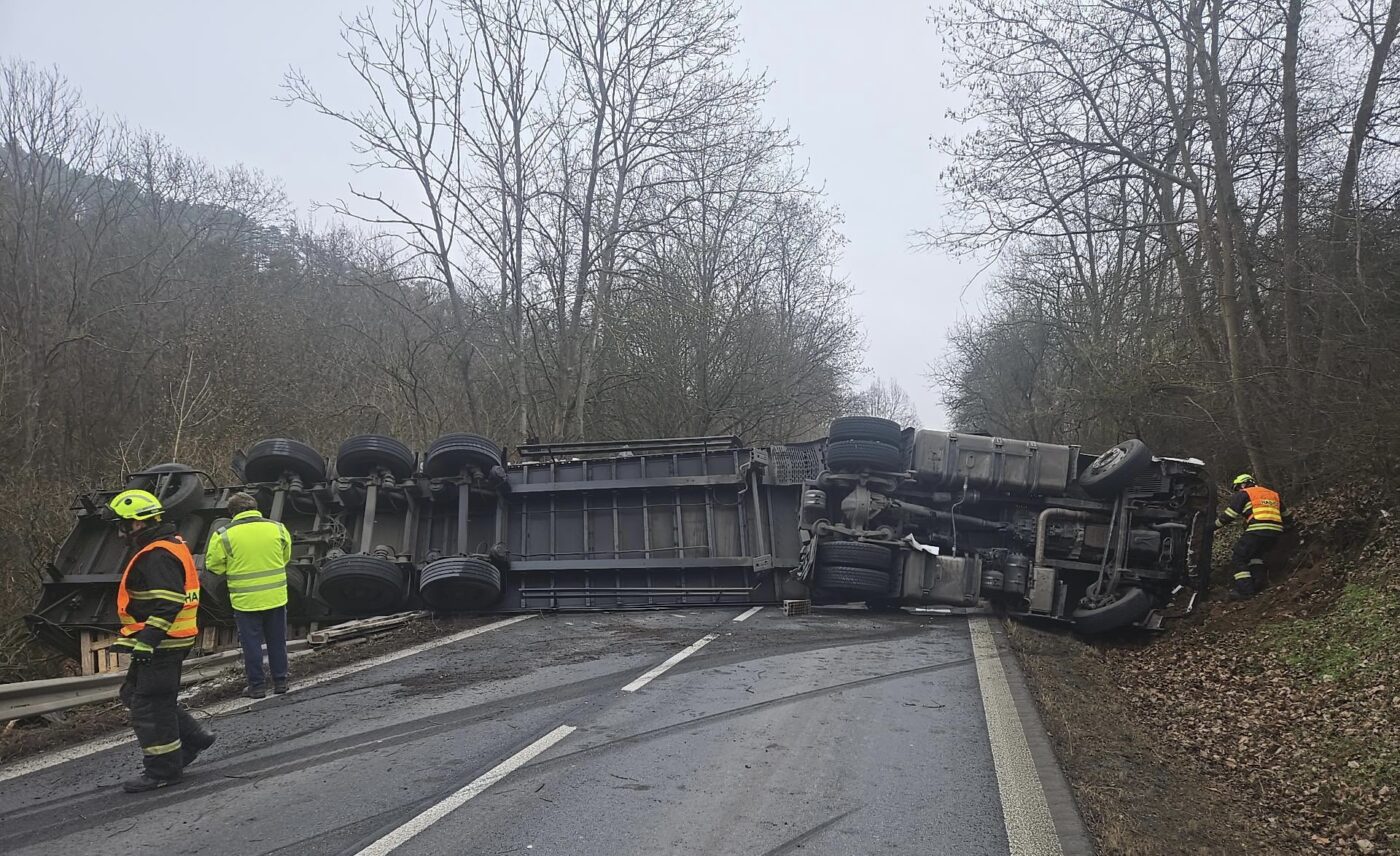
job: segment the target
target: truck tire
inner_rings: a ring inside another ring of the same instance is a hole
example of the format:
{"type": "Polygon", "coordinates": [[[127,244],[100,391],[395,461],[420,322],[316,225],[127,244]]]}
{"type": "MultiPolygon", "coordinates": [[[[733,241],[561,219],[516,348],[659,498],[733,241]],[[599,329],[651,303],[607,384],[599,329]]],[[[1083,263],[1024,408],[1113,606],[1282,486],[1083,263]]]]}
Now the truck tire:
{"type": "Polygon", "coordinates": [[[293,564],[286,567],[288,598],[287,610],[289,615],[300,616],[306,614],[309,595],[308,576],[307,570],[303,567],[293,564]]]}
{"type": "Polygon", "coordinates": [[[866,568],[833,565],[817,568],[817,584],[826,589],[855,594],[884,596],[889,592],[890,584],[889,574],[883,571],[866,568]]]}
{"type": "Polygon", "coordinates": [[[324,481],[326,476],[326,462],[322,455],[308,445],[288,438],[270,438],[259,441],[249,449],[243,466],[244,478],[250,482],[278,482],[287,474],[297,476],[305,485],[324,481]]]}
{"type": "Polygon", "coordinates": [[[852,541],[824,541],[819,544],[817,556],[818,566],[828,565],[866,568],[888,573],[893,563],[893,550],[881,545],[852,541]]]}
{"type": "Polygon", "coordinates": [[[378,468],[387,471],[397,480],[404,480],[411,477],[416,465],[416,456],[405,444],[393,438],[379,435],[358,435],[345,440],[339,448],[336,463],[336,472],[338,476],[361,477],[372,475],[378,468]]]}
{"type": "Polygon", "coordinates": [[[437,438],[428,449],[424,457],[423,474],[430,478],[455,477],[468,468],[476,468],[489,475],[492,469],[502,465],[502,453],[500,447],[490,440],[476,435],[465,433],[450,433],[437,438]]]}
{"type": "Polygon", "coordinates": [[[233,620],[235,617],[229,600],[225,578],[208,571],[200,571],[200,600],[197,620],[200,627],[209,626],[217,622],[233,620]]]}
{"type": "Polygon", "coordinates": [[[422,569],[418,590],[427,604],[439,611],[465,611],[486,609],[499,599],[502,592],[502,576],[499,568],[486,560],[469,557],[448,557],[434,561],[422,569]]]}
{"type": "Polygon", "coordinates": [[[123,489],[139,489],[155,493],[160,500],[163,508],[163,520],[180,520],[201,503],[204,491],[201,479],[188,465],[171,462],[147,467],[126,482],[123,489]],[[166,477],[163,487],[161,483],[162,476],[168,473],[180,473],[166,477]]]}
{"type": "Polygon", "coordinates": [[[1141,440],[1132,439],[1119,444],[1099,455],[1078,477],[1078,483],[1091,497],[1106,499],[1114,497],[1131,484],[1135,478],[1149,466],[1153,457],[1151,451],[1141,440]]]}
{"type": "Polygon", "coordinates": [[[849,416],[838,418],[832,421],[829,428],[828,439],[833,442],[844,440],[861,440],[877,442],[898,447],[902,445],[902,427],[896,422],[883,418],[868,416],[849,416]]]}
{"type": "Polygon", "coordinates": [[[1094,608],[1080,608],[1073,611],[1074,628],[1081,633],[1090,634],[1102,633],[1132,624],[1144,617],[1152,608],[1153,600],[1150,594],[1142,588],[1132,587],[1122,589],[1116,599],[1105,605],[1094,608]]]}
{"type": "Polygon", "coordinates": [[[395,563],[376,556],[360,555],[342,555],[329,560],[322,565],[318,574],[316,595],[336,612],[357,615],[389,614],[400,610],[405,600],[404,572],[395,563]]]}
{"type": "Polygon", "coordinates": [[[859,472],[863,471],[884,472],[903,472],[906,468],[903,451],[899,447],[880,442],[865,440],[841,440],[829,442],[826,448],[826,467],[834,472],[859,472]]]}

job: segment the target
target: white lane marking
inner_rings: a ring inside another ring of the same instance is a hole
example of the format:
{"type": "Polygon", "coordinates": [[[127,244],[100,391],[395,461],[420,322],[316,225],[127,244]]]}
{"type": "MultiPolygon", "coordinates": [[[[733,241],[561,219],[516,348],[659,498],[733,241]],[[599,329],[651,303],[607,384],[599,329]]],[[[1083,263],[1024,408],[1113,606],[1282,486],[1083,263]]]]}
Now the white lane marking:
{"type": "MultiPolygon", "coordinates": [[[[514,617],[463,631],[363,661],[354,663],[294,682],[288,694],[324,684],[352,674],[422,653],[426,651],[511,625],[536,616],[532,614],[514,617]]],[[[122,732],[16,762],[0,769],[0,782],[26,775],[129,743],[132,739],[129,732],[122,732]]],[[[274,693],[263,699],[236,698],[200,708],[204,712],[214,717],[225,716],[251,707],[261,702],[278,698],[274,693]]]]}
{"type": "MultiPolygon", "coordinates": [[[[413,656],[433,649],[515,624],[536,616],[532,614],[514,617],[463,631],[363,661],[346,665],[293,683],[289,692],[308,689],[363,671],[413,656]]],[[[276,698],[273,694],[261,699],[238,698],[202,709],[216,716],[226,715],[247,708],[264,701],[276,698]]]]}
{"type": "Polygon", "coordinates": [[[622,692],[635,692],[705,646],[718,637],[718,634],[709,634],[671,657],[659,665],[649,670],[621,689],[622,692]]]}
{"type": "Polygon", "coordinates": [[[385,856],[492,786],[515,770],[527,763],[576,730],[574,726],[560,725],[470,783],[358,852],[355,856],[385,856]]]}
{"type": "Polygon", "coordinates": [[[764,608],[763,606],[754,606],[748,610],[733,619],[733,622],[742,622],[755,614],[764,608]]]}
{"type": "Polygon", "coordinates": [[[1026,737],[987,618],[973,617],[969,619],[970,634],[1009,846],[1010,856],[1062,856],[1063,852],[1026,737]]]}
{"type": "Polygon", "coordinates": [[[17,761],[0,769],[0,782],[18,777],[126,744],[132,743],[133,739],[129,732],[107,736],[48,753],[17,761]]]}

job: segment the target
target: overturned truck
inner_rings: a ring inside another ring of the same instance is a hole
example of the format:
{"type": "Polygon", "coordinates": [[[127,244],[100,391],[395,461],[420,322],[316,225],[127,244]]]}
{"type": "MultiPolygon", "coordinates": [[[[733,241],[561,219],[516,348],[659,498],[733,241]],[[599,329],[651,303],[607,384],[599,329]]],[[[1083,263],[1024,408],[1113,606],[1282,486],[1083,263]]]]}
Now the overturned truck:
{"type": "MultiPolygon", "coordinates": [[[[1010,614],[1069,621],[1085,632],[1154,625],[1181,586],[1201,587],[1208,572],[1213,495],[1200,460],[1157,457],[1134,439],[1098,455],[1083,455],[1077,447],[940,431],[904,429],[889,420],[854,415],[833,421],[827,439],[798,444],[747,448],[734,436],[526,445],[509,464],[497,444],[472,434],[445,434],[420,455],[393,438],[365,434],[345,440],[332,462],[302,442],[279,438],[259,441],[232,462],[236,478],[229,485],[175,462],[128,475],[120,487],[154,490],[201,563],[204,547],[228,521],[227,499],[240,489],[256,495],[265,514],[286,524],[295,540],[289,583],[293,622],[330,621],[418,608],[442,611],[505,612],[772,604],[784,600],[866,604],[875,609],[989,604],[1010,614]]],[[[115,592],[126,549],[100,511],[116,490],[81,495],[75,504],[76,524],[52,563],[29,625],[55,647],[74,653],[76,628],[116,629],[115,592]]],[[[226,624],[232,617],[220,580],[205,574],[201,624],[226,624]]]]}

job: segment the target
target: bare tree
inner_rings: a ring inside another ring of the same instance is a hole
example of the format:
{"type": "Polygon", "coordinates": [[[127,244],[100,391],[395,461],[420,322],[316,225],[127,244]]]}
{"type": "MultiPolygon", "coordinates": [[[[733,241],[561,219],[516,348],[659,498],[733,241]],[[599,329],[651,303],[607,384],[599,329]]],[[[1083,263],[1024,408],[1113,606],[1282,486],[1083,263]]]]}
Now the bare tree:
{"type": "Polygon", "coordinates": [[[941,18],[952,44],[957,81],[974,95],[965,114],[979,129],[946,143],[955,163],[945,176],[958,204],[952,223],[929,239],[974,253],[995,248],[1006,260],[986,317],[960,333],[950,373],[963,378],[948,401],[956,415],[1009,421],[1056,436],[1094,433],[1104,425],[1171,438],[1198,437],[1265,474],[1284,464],[1298,482],[1308,482],[1345,459],[1330,441],[1341,423],[1375,437],[1378,414],[1396,412],[1385,375],[1393,356],[1375,336],[1376,321],[1394,308],[1367,278],[1389,251],[1387,200],[1396,199],[1395,164],[1382,150],[1369,163],[1362,154],[1393,125],[1394,112],[1380,107],[1396,89],[1387,75],[1397,20],[1394,3],[1306,7],[1302,2],[1065,3],[971,0],[941,18]],[[1035,372],[1016,370],[1028,349],[1039,354],[1035,372]],[[998,383],[998,365],[1025,383],[998,383]],[[1344,146],[1329,128],[1350,124],[1344,146]]]}
{"type": "Polygon", "coordinates": [[[894,420],[902,425],[918,427],[922,425],[917,409],[908,393],[892,378],[887,379],[875,378],[863,389],[855,395],[852,404],[852,412],[894,420]]]}

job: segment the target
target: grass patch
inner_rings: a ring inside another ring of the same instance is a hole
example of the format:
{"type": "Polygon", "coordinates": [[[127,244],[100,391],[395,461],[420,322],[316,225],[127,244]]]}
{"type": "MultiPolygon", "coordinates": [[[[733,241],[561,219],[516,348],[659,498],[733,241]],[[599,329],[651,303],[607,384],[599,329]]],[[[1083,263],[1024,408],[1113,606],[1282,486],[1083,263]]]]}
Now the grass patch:
{"type": "Polygon", "coordinates": [[[1371,827],[1370,833],[1381,832],[1393,841],[1400,841],[1400,801],[1390,798],[1400,779],[1400,748],[1392,741],[1379,740],[1372,736],[1339,735],[1323,742],[1319,749],[1319,756],[1336,760],[1336,779],[1321,789],[1318,798],[1323,807],[1331,809],[1364,807],[1365,823],[1371,827]]]}
{"type": "Polygon", "coordinates": [[[1260,630],[1263,643],[1291,667],[1319,679],[1329,676],[1337,680],[1368,674],[1392,666],[1400,646],[1400,593],[1360,583],[1347,583],[1330,613],[1316,618],[1291,620],[1267,625],[1260,630]]]}

